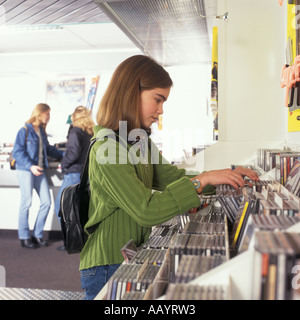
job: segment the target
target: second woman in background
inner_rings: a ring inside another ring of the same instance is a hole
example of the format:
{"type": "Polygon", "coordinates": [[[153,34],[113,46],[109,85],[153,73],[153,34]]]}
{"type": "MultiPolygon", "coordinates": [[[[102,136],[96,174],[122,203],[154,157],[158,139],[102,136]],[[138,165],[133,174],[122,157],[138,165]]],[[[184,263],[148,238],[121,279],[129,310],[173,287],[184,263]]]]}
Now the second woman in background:
{"type": "MultiPolygon", "coordinates": [[[[61,165],[62,171],[64,174],[64,178],[55,201],[55,210],[58,217],[60,207],[60,200],[61,194],[64,188],[71,185],[79,183],[81,173],[83,168],[87,153],[91,137],[92,137],[93,133],[94,122],[91,116],[90,112],[87,108],[83,106],[78,106],[75,110],[71,116],[72,125],[68,133],[67,141],[66,145],[66,149],[61,165]]],[[[64,250],[64,246],[57,248],[60,250],[64,250]]]]}
{"type": "Polygon", "coordinates": [[[50,208],[51,204],[51,200],[48,181],[43,169],[48,169],[48,155],[59,160],[63,157],[63,152],[59,150],[55,147],[49,144],[46,132],[46,127],[50,119],[50,106],[44,103],[40,103],[35,106],[30,118],[18,132],[15,141],[13,151],[13,156],[16,160],[17,175],[21,193],[21,199],[19,211],[18,234],[22,247],[33,249],[37,247],[44,247],[48,245],[47,241],[43,241],[43,231],[50,208]],[[35,189],[40,199],[40,207],[36,219],[32,233],[32,238],[30,235],[29,220],[28,222],[30,208],[32,203],[33,189],[35,189]]]}

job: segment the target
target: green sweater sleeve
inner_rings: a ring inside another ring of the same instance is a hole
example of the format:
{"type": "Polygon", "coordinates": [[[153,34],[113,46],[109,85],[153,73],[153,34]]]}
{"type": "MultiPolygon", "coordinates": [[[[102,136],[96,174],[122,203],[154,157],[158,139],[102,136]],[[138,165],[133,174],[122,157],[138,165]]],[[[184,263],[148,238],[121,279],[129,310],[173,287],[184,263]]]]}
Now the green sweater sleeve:
{"type": "MultiPolygon", "coordinates": [[[[165,164],[164,166],[160,165],[154,165],[154,173],[153,188],[157,190],[164,190],[165,187],[172,182],[184,176],[191,178],[195,177],[197,175],[201,172],[193,171],[188,171],[184,169],[179,169],[174,165],[168,164],[168,163],[159,152],[156,146],[152,143],[152,149],[156,155],[155,157],[159,158],[158,164],[165,164]]],[[[212,185],[208,185],[203,188],[202,195],[210,195],[215,194],[215,187],[212,185]]]]}
{"type": "MultiPolygon", "coordinates": [[[[189,179],[183,175],[184,173],[168,164],[144,164],[140,163],[133,165],[128,160],[126,164],[114,163],[108,163],[104,164],[104,159],[98,159],[104,155],[96,155],[97,146],[97,142],[91,152],[90,159],[90,180],[92,193],[90,206],[91,208],[90,212],[95,211],[100,213],[96,216],[91,218],[86,227],[102,220],[115,211],[121,209],[140,225],[146,227],[153,226],[168,220],[178,214],[184,213],[193,207],[199,206],[199,199],[193,185],[189,179]],[[157,180],[158,174],[161,179],[166,181],[166,186],[161,183],[160,187],[162,192],[152,191],[152,182],[157,180]],[[102,206],[102,210],[96,210],[99,203],[106,204],[102,206]],[[164,177],[170,176],[169,180],[164,177]],[[158,166],[158,171],[154,168],[158,166]]],[[[118,150],[116,154],[118,158],[118,150]]]]}

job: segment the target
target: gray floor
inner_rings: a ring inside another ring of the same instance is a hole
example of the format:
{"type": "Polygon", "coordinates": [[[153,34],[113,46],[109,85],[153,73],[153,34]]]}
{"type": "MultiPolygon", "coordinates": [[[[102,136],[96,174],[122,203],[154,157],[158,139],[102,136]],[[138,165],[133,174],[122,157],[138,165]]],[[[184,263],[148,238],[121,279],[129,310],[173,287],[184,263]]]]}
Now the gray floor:
{"type": "Polygon", "coordinates": [[[13,236],[0,233],[0,265],[4,266],[6,274],[6,287],[15,288],[45,289],[52,290],[75,291],[81,291],[79,267],[79,254],[68,254],[64,251],[58,251],[56,248],[64,243],[59,240],[49,240],[49,246],[44,248],[38,248],[33,250],[21,247],[19,239],[13,236]]]}

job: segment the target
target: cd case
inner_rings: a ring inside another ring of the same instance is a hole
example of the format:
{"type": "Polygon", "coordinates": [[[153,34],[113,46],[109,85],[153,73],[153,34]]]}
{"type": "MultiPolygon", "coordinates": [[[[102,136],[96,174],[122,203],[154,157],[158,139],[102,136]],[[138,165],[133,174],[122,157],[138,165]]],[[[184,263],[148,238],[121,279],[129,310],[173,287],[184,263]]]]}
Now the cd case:
{"type": "Polygon", "coordinates": [[[129,241],[122,247],[121,252],[123,256],[126,263],[129,263],[136,254],[138,250],[133,239],[132,239],[129,241]]]}

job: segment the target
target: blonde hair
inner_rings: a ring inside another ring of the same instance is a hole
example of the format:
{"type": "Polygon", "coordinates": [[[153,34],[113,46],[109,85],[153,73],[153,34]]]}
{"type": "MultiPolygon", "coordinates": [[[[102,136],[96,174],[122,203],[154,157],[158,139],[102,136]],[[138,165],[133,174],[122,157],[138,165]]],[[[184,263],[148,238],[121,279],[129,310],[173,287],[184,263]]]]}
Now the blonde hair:
{"type": "Polygon", "coordinates": [[[127,128],[128,132],[137,128],[141,128],[140,111],[140,93],[145,90],[151,90],[155,88],[167,88],[172,87],[173,83],[167,71],[159,64],[149,57],[142,55],[135,55],[122,62],[117,68],[113,74],[107,89],[102,98],[99,107],[96,118],[98,124],[104,127],[114,130],[119,130],[119,121],[127,121],[127,128]]]}
{"type": "MultiPolygon", "coordinates": [[[[25,122],[25,123],[30,124],[28,123],[33,123],[38,119],[41,114],[49,110],[51,110],[49,106],[50,105],[48,105],[44,103],[40,103],[38,104],[37,104],[32,112],[30,119],[25,122]]],[[[46,128],[46,125],[48,124],[41,124],[41,125],[45,131],[46,128]]]]}
{"type": "Polygon", "coordinates": [[[91,112],[85,107],[83,106],[78,106],[74,111],[72,115],[71,114],[71,119],[73,127],[78,127],[87,132],[88,134],[93,135],[93,128],[95,124],[91,116],[91,112]]]}

